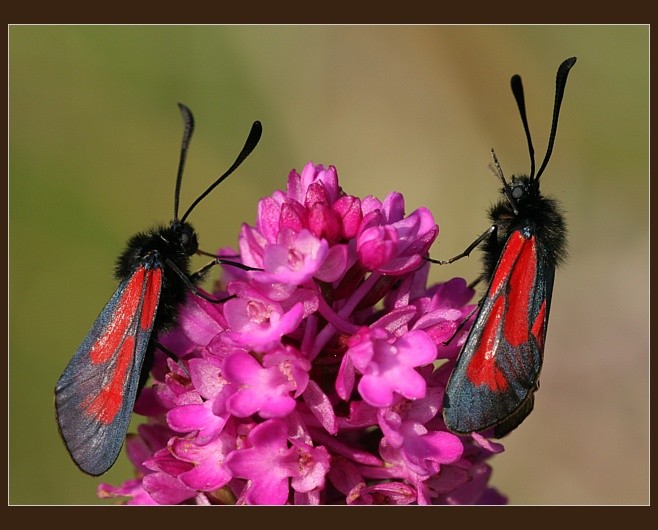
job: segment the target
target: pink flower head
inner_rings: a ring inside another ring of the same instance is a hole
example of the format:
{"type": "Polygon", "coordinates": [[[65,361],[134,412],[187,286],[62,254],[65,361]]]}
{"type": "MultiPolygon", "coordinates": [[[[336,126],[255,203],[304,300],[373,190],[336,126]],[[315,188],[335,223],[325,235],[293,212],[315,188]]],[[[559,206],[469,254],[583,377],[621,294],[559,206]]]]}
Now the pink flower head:
{"type": "Polygon", "coordinates": [[[423,258],[438,234],[438,229],[429,210],[421,208],[404,218],[404,198],[399,194],[392,192],[378,209],[376,201],[369,201],[368,206],[373,208],[363,219],[360,232],[357,236],[357,253],[361,262],[368,269],[387,274],[401,275],[418,269],[424,262],[423,258]]]}
{"type": "Polygon", "coordinates": [[[304,358],[282,352],[274,352],[266,354],[262,365],[251,355],[238,351],[227,357],[224,362],[223,371],[226,378],[236,386],[237,390],[228,398],[226,406],[229,412],[238,417],[247,417],[257,413],[264,418],[285,417],[295,409],[296,403],[292,394],[299,395],[304,389],[308,380],[307,372],[311,365],[304,358]]]}
{"type": "Polygon", "coordinates": [[[306,164],[300,176],[295,170],[290,172],[287,185],[288,197],[307,207],[322,201],[326,201],[332,203],[337,200],[341,192],[338,183],[337,169],[333,166],[325,167],[321,165],[315,165],[311,162],[306,164]]]}
{"type": "Polygon", "coordinates": [[[224,305],[226,318],[230,329],[225,335],[226,339],[238,345],[261,352],[265,352],[279,344],[283,336],[291,332],[300,325],[303,315],[303,307],[302,303],[296,303],[288,312],[279,304],[262,296],[256,296],[252,298],[238,298],[227,301],[224,305]]]}
{"type": "Polygon", "coordinates": [[[324,485],[324,477],[329,467],[329,455],[325,448],[314,448],[297,441],[289,447],[286,423],[280,420],[269,420],[250,430],[243,448],[233,452],[227,462],[233,476],[247,480],[240,497],[248,504],[285,504],[288,498],[290,483],[296,491],[307,492],[324,485]]]}
{"type": "Polygon", "coordinates": [[[460,278],[428,285],[430,264],[424,259],[439,230],[430,211],[421,207],[406,215],[404,197],[395,191],[381,200],[373,196],[361,198],[349,195],[339,186],[337,168],[308,163],[301,172],[290,171],[286,187],[259,201],[255,223],[241,226],[237,251],[222,247],[220,255],[261,270],[243,270],[226,264],[212,294],[225,301],[217,304],[191,293],[179,311],[176,326],[156,339],[179,357],[176,361],[156,351],[151,384],[142,390],[134,408],[149,419],[126,442],[126,451],[138,474],[117,487],[101,484],[99,497],[126,497],[129,504],[494,504],[506,501],[490,484],[489,458],[502,451],[502,446],[480,435],[460,436],[447,432],[441,416],[445,383],[471,323],[473,290],[460,278]]]}
{"type": "Polygon", "coordinates": [[[347,256],[345,246],[341,245],[330,248],[327,241],[323,239],[319,239],[306,229],[295,232],[288,228],[280,231],[276,243],[269,243],[264,246],[263,265],[265,272],[253,275],[255,280],[262,283],[270,282],[297,285],[303,285],[315,277],[323,281],[333,281],[339,278],[344,271],[347,256]]]}
{"type": "Polygon", "coordinates": [[[436,346],[423,331],[411,331],[398,338],[380,328],[364,330],[350,339],[344,361],[349,358],[356,370],[362,374],[358,387],[359,392],[366,402],[377,407],[390,406],[393,402],[395,392],[409,399],[417,399],[425,396],[426,380],[413,368],[431,363],[436,357],[436,346]]]}

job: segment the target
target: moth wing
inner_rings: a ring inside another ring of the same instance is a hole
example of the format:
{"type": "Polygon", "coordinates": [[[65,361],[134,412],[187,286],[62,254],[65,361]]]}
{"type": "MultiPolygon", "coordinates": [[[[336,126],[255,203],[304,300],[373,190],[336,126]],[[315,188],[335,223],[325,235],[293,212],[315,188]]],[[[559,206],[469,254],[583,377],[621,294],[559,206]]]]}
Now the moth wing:
{"type": "Polygon", "coordinates": [[[543,349],[553,284],[554,270],[547,267],[534,235],[527,236],[518,230],[511,234],[502,252],[475,322],[463,347],[447,386],[444,404],[444,419],[448,428],[456,433],[469,433],[495,427],[495,435],[500,438],[511,431],[531,412],[543,358],[543,349]]]}
{"type": "Polygon", "coordinates": [[[141,264],[127,279],[120,283],[116,291],[99,315],[62,374],[55,388],[56,411],[60,432],[73,459],[82,470],[92,475],[99,475],[107,471],[115,461],[121,449],[132,413],[139,386],[141,370],[154,324],[162,286],[162,269],[158,267],[146,268],[141,264]]]}

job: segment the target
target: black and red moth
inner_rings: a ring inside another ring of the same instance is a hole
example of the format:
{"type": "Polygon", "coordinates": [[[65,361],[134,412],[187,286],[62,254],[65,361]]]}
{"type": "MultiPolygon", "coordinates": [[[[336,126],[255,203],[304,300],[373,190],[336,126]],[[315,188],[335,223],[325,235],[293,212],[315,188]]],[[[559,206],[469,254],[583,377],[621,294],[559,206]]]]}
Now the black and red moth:
{"type": "Polygon", "coordinates": [[[556,135],[559,113],[569,72],[577,60],[573,57],[564,61],[558,68],[552,124],[546,154],[539,170],[535,173],[534,150],[527,120],[521,78],[517,74],[511,78],[511,86],[522,120],[531,161],[530,175],[513,176],[510,183],[506,181],[493,150],[493,169],[502,184],[501,199],[489,210],[492,226],[462,253],[447,261],[429,260],[444,264],[469,255],[473,249],[482,243],[484,271],[481,278],[488,281],[488,289],[480,302],[475,321],[463,346],[448,382],[444,398],[443,416],[448,430],[458,434],[486,431],[493,428],[493,436],[500,438],[516,428],[532,412],[535,392],[538,388],[553,288],[555,270],[564,258],[566,251],[566,233],[565,222],[557,201],[540,194],[539,180],[550,158],[556,135]]]}
{"type": "Polygon", "coordinates": [[[208,269],[219,262],[242,267],[239,263],[217,258],[195,273],[190,273],[190,257],[198,252],[197,236],[193,228],[186,220],[195,206],[238,167],[257,145],[262,132],[261,122],[254,122],[244,147],[231,167],[194,201],[182,217],[178,217],[179,195],[187,150],[194,128],[193,115],[185,105],[178,104],[185,124],[175,190],[174,218],[168,226],[159,226],[133,236],[117,260],[115,276],[119,284],[114,294],[102,310],[88,333],[64,370],[55,388],[55,404],[60,433],[71,456],[81,470],[91,475],[99,475],[107,471],[116,461],[126,435],[137,394],[147,380],[157,346],[170,353],[156,341],[159,332],[171,328],[175,322],[178,309],[190,292],[219,303],[196,287],[208,269]]]}

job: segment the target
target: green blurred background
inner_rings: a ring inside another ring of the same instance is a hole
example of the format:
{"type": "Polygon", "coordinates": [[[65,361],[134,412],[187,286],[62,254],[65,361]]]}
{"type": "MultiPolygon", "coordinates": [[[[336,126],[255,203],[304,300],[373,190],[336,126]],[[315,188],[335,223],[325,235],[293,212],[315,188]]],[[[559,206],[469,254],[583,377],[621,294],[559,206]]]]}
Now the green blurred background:
{"type": "MultiPolygon", "coordinates": [[[[521,72],[538,160],[543,157],[551,119],[555,72],[560,61],[574,54],[579,58],[567,85],[555,151],[543,179],[543,192],[560,197],[568,214],[571,259],[557,274],[542,382],[534,413],[505,442],[506,452],[494,459],[492,482],[516,504],[640,504],[649,503],[649,253],[648,218],[649,26],[311,26],[14,26],[9,28],[9,310],[9,504],[108,504],[94,497],[98,482],[120,483],[132,474],[125,455],[102,479],[86,477],[74,466],[58,436],[53,409],[53,388],[59,375],[116,285],[111,276],[114,260],[132,233],[171,217],[182,124],[176,102],[183,101],[195,112],[197,125],[181,193],[184,208],[232,162],[255,118],[265,126],[262,142],[244,166],[196,209],[192,218],[206,250],[235,244],[240,223],[254,221],[257,200],[282,186],[291,167],[300,170],[308,160],[337,166],[343,188],[351,194],[384,196],[395,189],[405,195],[408,212],[422,205],[432,208],[441,231],[432,255],[444,258],[458,253],[488,226],[484,209],[497,198],[497,184],[487,168],[493,146],[507,175],[529,170],[525,139],[509,85],[510,75],[521,72]]],[[[473,280],[479,269],[477,258],[432,270],[435,282],[459,275],[473,280]]]]}

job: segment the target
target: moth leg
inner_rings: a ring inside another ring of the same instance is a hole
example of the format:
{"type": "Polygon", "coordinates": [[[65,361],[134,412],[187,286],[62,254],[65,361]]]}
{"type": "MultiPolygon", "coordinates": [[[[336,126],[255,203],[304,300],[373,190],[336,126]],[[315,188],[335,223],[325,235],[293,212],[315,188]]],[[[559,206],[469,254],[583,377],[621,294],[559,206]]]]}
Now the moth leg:
{"type": "Polygon", "coordinates": [[[173,261],[169,259],[166,260],[166,264],[178,275],[192,293],[212,303],[223,303],[235,297],[234,295],[220,299],[216,298],[201,291],[193,282],[201,278],[206,271],[211,267],[223,261],[217,258],[189,277],[179,269],[173,261]]]}
{"type": "Polygon", "coordinates": [[[234,295],[220,299],[208,295],[200,290],[194,283],[202,279],[208,270],[215,265],[222,264],[233,266],[242,270],[249,271],[261,271],[262,269],[248,266],[238,262],[217,257],[189,276],[182,272],[171,259],[167,259],[166,263],[182,280],[190,291],[194,294],[212,303],[223,303],[235,297],[234,295]]]}
{"type": "Polygon", "coordinates": [[[427,257],[425,257],[426,260],[432,263],[443,265],[449,264],[454,262],[465,257],[469,256],[472,251],[485,240],[492,235],[495,235],[498,226],[494,224],[490,227],[472,243],[461,253],[447,260],[438,260],[427,257]]]}
{"type": "Polygon", "coordinates": [[[486,279],[486,275],[485,274],[481,274],[474,280],[470,283],[468,284],[468,288],[473,289],[482,281],[486,279]]]}
{"type": "Polygon", "coordinates": [[[205,265],[200,269],[191,275],[190,280],[193,282],[201,279],[209,269],[216,265],[222,264],[226,265],[233,266],[242,270],[247,271],[262,271],[263,269],[248,266],[238,262],[222,258],[217,257],[205,265]]]}
{"type": "Polygon", "coordinates": [[[182,363],[178,356],[173,352],[158,341],[152,338],[153,344],[170,358],[179,365],[184,372],[185,372],[188,377],[191,377],[188,370],[182,363]]]}
{"type": "Polygon", "coordinates": [[[484,299],[481,299],[476,306],[468,315],[458,326],[452,336],[447,340],[443,342],[444,346],[448,346],[455,338],[466,324],[472,317],[480,308],[484,299]]]}

